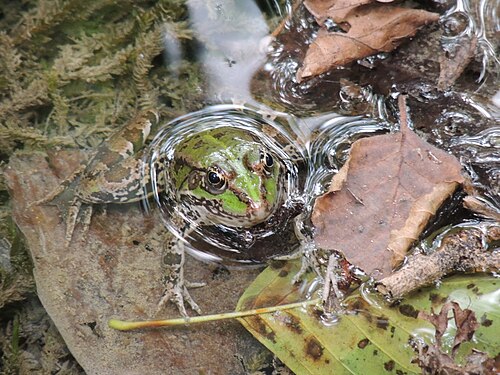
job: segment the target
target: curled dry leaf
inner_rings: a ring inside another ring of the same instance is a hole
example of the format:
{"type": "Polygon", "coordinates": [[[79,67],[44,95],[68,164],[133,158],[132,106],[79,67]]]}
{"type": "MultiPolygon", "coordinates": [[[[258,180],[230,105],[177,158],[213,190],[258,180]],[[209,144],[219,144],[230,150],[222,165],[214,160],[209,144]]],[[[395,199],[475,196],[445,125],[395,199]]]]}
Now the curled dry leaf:
{"type": "Polygon", "coordinates": [[[435,342],[429,346],[421,343],[417,344],[418,356],[416,363],[421,367],[423,374],[497,374],[499,369],[495,369],[495,360],[491,358],[485,353],[474,350],[465,358],[465,363],[461,365],[455,362],[455,356],[458,349],[462,343],[469,342],[480,325],[476,318],[474,311],[467,309],[462,309],[457,302],[448,302],[443,305],[439,314],[429,313],[423,311],[419,311],[418,318],[427,320],[435,326],[435,342]],[[448,314],[450,310],[452,311],[456,329],[455,335],[452,347],[451,355],[447,354],[442,348],[442,340],[445,333],[448,329],[448,314]]]}
{"type": "MultiPolygon", "coordinates": [[[[322,26],[328,18],[336,23],[340,23],[345,21],[349,13],[354,9],[362,5],[376,3],[375,0],[308,0],[304,1],[304,5],[307,9],[315,18],[318,24],[322,26]]],[[[394,0],[389,0],[387,1],[380,1],[383,2],[391,2],[394,0]]]]}
{"type": "Polygon", "coordinates": [[[478,195],[469,195],[464,198],[463,202],[463,206],[468,209],[481,216],[491,219],[495,221],[500,222],[500,211],[496,208],[489,202],[485,200],[485,199],[478,195]]]}
{"type": "Polygon", "coordinates": [[[312,218],[316,231],[315,242],[321,248],[341,251],[351,263],[371,274],[376,270],[380,270],[378,277],[389,274],[391,270],[401,262],[412,244],[441,205],[464,180],[461,174],[461,165],[455,157],[425,142],[407,127],[406,120],[402,118],[400,133],[369,137],[356,141],[352,146],[349,159],[333,179],[329,191],[316,200],[312,218]]]}
{"type": "Polygon", "coordinates": [[[419,312],[418,318],[427,320],[433,324],[436,330],[435,335],[437,346],[442,346],[442,339],[448,327],[448,312],[452,309],[456,328],[457,329],[452,349],[454,353],[456,350],[463,342],[471,340],[474,333],[477,329],[479,325],[473,311],[468,309],[461,309],[458,303],[451,301],[453,302],[447,302],[442,308],[439,314],[430,313],[430,314],[423,311],[419,312]]]}
{"type": "Polygon", "coordinates": [[[421,10],[401,8],[388,5],[373,6],[369,5],[357,8],[349,13],[343,23],[346,33],[338,32],[330,32],[325,28],[320,29],[316,39],[310,46],[304,59],[302,67],[297,73],[297,78],[299,82],[305,78],[323,73],[331,69],[379,52],[389,52],[395,49],[403,39],[413,36],[421,26],[439,20],[438,14],[421,10]]]}

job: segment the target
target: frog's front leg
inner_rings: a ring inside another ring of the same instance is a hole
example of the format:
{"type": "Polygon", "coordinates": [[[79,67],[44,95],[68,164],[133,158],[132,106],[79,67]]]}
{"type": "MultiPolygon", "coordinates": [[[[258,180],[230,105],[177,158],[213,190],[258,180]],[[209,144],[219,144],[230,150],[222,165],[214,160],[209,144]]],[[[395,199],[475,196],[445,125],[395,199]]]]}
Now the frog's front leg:
{"type": "Polygon", "coordinates": [[[192,283],[185,280],[184,275],[185,251],[184,241],[174,236],[171,240],[166,242],[163,247],[162,262],[164,270],[164,275],[162,280],[164,287],[163,295],[158,306],[158,311],[169,301],[175,302],[182,316],[188,316],[185,307],[185,301],[195,311],[200,314],[201,310],[189,293],[188,288],[192,288],[205,286],[205,283],[192,283]]]}

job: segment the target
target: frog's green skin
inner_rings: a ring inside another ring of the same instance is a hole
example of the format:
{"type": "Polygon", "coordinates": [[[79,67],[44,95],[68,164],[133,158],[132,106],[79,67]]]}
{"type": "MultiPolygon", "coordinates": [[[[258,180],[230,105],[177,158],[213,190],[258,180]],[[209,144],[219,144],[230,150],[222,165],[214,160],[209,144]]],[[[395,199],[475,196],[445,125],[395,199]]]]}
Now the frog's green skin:
{"type": "MultiPolygon", "coordinates": [[[[279,175],[284,172],[283,166],[273,153],[264,147],[257,137],[244,130],[226,127],[203,131],[185,139],[177,145],[173,165],[173,186],[177,201],[186,202],[181,207],[180,216],[174,218],[181,238],[175,238],[164,244],[163,264],[166,270],[163,280],[165,290],[159,306],[170,300],[176,303],[181,314],[186,316],[185,301],[196,311],[200,310],[189,294],[188,288],[203,285],[189,283],[184,280],[183,267],[185,257],[183,237],[187,237],[193,228],[182,220],[182,216],[192,218],[191,224],[222,224],[236,227],[249,228],[267,220],[281,203],[280,196],[281,189],[279,175]]],[[[79,180],[67,217],[66,240],[70,242],[80,208],[86,207],[86,213],[82,214],[84,223],[90,224],[91,204],[116,203],[127,203],[144,199],[142,186],[149,182],[141,180],[140,175],[148,177],[149,173],[141,173],[141,168],[147,168],[143,163],[140,150],[149,134],[153,121],[143,114],[128,123],[100,147],[83,171],[79,170],[57,190],[38,203],[51,201],[77,176],[79,180]]],[[[162,164],[155,167],[161,170],[162,164]]]]}
{"type": "Polygon", "coordinates": [[[188,200],[189,216],[197,215],[200,224],[223,224],[235,227],[251,227],[264,221],[272,214],[279,197],[278,175],[280,171],[280,166],[276,159],[252,134],[239,129],[226,127],[207,130],[196,134],[181,142],[176,148],[176,153],[173,165],[174,172],[173,177],[178,201],[188,200]]]}

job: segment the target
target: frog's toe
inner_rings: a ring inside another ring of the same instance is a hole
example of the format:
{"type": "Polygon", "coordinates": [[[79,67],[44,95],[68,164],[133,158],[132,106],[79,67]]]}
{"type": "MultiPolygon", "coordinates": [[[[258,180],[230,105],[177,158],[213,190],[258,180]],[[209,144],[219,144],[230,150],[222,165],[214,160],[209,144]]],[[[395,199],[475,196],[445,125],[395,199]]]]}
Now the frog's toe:
{"type": "MultiPolygon", "coordinates": [[[[184,317],[188,316],[185,305],[186,301],[190,308],[199,314],[201,314],[201,310],[189,293],[187,286],[183,285],[178,285],[171,288],[167,288],[164,293],[158,305],[157,310],[158,314],[169,301],[173,302],[177,307],[180,313],[184,317]]],[[[189,283],[190,288],[192,284],[196,284],[196,286],[201,286],[205,285],[202,283],[189,283]],[[199,284],[203,284],[203,285],[197,285],[199,284]]]]}
{"type": "MultiPolygon", "coordinates": [[[[187,289],[188,288],[184,288],[184,295],[183,297],[185,302],[187,302],[191,308],[193,310],[200,314],[202,313],[200,308],[194,300],[190,295],[187,289]]],[[[202,284],[200,283],[194,283],[197,284],[202,284]]]]}
{"type": "Polygon", "coordinates": [[[185,281],[185,287],[189,289],[202,287],[206,286],[206,283],[204,282],[193,282],[185,281]]]}
{"type": "Polygon", "coordinates": [[[159,302],[157,307],[156,314],[159,314],[169,301],[170,301],[176,304],[180,313],[183,317],[187,317],[188,315],[184,306],[182,295],[177,292],[178,291],[170,290],[166,290],[163,295],[159,302]]]}

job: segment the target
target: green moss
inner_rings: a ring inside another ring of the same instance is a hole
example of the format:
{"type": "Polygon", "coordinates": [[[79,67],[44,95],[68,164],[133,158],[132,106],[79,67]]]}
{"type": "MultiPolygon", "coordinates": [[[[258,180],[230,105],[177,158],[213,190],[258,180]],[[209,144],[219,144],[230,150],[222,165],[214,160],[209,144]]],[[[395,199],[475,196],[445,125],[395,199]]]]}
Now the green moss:
{"type": "Polygon", "coordinates": [[[21,3],[9,6],[9,12],[0,21],[0,30],[6,30],[0,38],[0,148],[7,157],[17,148],[42,149],[55,146],[92,148],[139,110],[153,108],[166,118],[197,109],[201,100],[203,79],[195,62],[184,60],[181,69],[182,80],[173,77],[169,69],[161,64],[164,32],[168,29],[168,35],[179,40],[187,51],[193,35],[186,22],[187,12],[184,1],[173,0],[153,1],[88,1],[83,3],[76,0],[55,1],[41,0],[28,4],[28,9],[21,3]]]}

